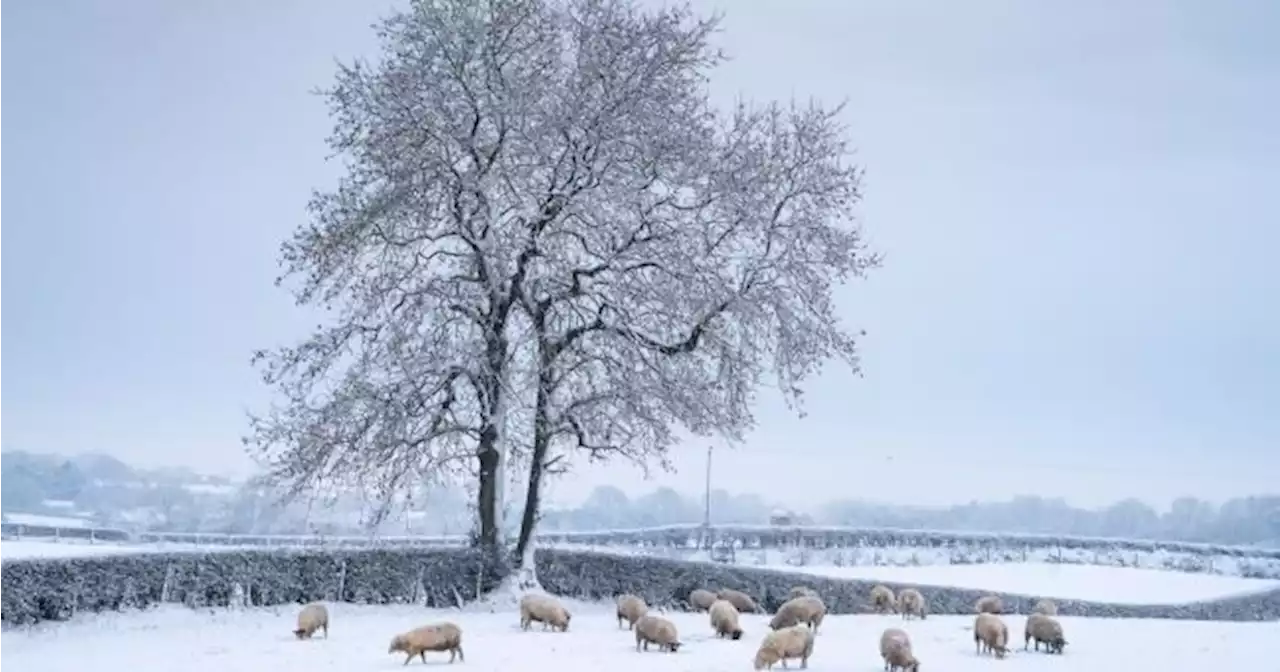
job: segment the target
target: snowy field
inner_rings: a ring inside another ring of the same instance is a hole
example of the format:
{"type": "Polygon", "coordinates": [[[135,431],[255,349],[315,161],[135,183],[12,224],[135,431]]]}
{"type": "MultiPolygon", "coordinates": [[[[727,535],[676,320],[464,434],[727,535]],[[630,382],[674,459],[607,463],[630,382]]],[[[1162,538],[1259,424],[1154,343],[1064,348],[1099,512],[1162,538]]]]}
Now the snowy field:
{"type": "MultiPolygon", "coordinates": [[[[520,631],[515,611],[436,611],[419,608],[331,605],[332,632],[329,640],[296,641],[291,634],[296,608],[210,612],[168,607],[148,612],[82,616],[71,622],[4,631],[0,638],[3,661],[15,670],[54,672],[181,669],[185,672],[225,672],[229,669],[313,672],[404,669],[402,654],[387,654],[387,644],[394,633],[437,620],[451,620],[461,625],[466,659],[459,669],[475,672],[555,671],[664,672],[750,671],[754,651],[767,628],[764,616],[744,616],[745,637],[737,642],[712,638],[705,614],[671,613],[685,646],[677,653],[636,653],[631,633],[618,629],[611,606],[570,604],[574,616],[569,633],[520,631]]],[[[883,669],[876,642],[885,627],[904,627],[910,634],[923,669],[965,672],[999,668],[1059,672],[1261,670],[1274,662],[1275,644],[1280,638],[1280,623],[1209,623],[1145,620],[1062,619],[1069,644],[1064,656],[1021,651],[1022,617],[1006,617],[1016,649],[1004,662],[974,655],[970,617],[937,617],[905,624],[894,616],[838,616],[828,618],[818,636],[810,671],[875,672],[883,669]]],[[[444,665],[448,654],[429,654],[429,665],[444,665]]]]}
{"type": "Polygon", "coordinates": [[[769,569],[837,578],[859,579],[976,589],[1027,595],[1126,604],[1178,604],[1266,591],[1280,586],[1279,581],[1210,574],[1199,574],[1136,568],[1038,563],[1000,563],[965,565],[930,565],[914,567],[876,566],[839,567],[829,566],[776,566],[769,569]]]}

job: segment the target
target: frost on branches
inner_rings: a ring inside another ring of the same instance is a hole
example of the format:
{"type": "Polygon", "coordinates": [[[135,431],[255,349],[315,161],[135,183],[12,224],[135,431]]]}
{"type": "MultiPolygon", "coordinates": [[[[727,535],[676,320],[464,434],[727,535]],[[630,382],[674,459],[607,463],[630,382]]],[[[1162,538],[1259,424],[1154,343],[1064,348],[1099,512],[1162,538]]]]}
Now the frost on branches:
{"type": "Polygon", "coordinates": [[[325,307],[332,318],[298,345],[258,355],[264,379],[282,393],[281,403],[255,418],[248,442],[270,465],[274,477],[299,491],[329,481],[391,494],[433,475],[476,477],[481,545],[499,545],[500,470],[506,445],[522,453],[530,475],[517,557],[529,557],[542,477],[578,456],[664,465],[677,425],[694,433],[739,436],[751,426],[752,391],[770,382],[798,402],[802,382],[830,358],[858,369],[854,337],[834,316],[831,288],[879,263],[865,250],[853,212],[861,192],[837,106],[740,104],[727,112],[716,109],[708,95],[708,74],[724,57],[709,43],[718,21],[696,17],[686,6],[651,11],[626,0],[421,0],[380,24],[381,58],[344,66],[326,94],[336,123],[329,144],[348,169],[337,187],[312,198],[312,219],[282,246],[282,266],[301,304],[325,307]],[[528,434],[502,433],[511,412],[530,415],[528,434]]]}

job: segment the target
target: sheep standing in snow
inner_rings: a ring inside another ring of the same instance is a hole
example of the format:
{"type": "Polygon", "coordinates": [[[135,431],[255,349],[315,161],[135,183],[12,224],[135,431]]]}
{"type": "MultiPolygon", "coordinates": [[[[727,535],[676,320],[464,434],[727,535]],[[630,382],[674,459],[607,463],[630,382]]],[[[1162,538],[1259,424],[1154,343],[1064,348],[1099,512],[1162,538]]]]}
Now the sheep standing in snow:
{"type": "Polygon", "coordinates": [[[689,596],[688,601],[691,607],[696,611],[707,611],[718,598],[716,594],[708,590],[699,588],[692,591],[689,596]]]}
{"type": "Polygon", "coordinates": [[[551,628],[553,630],[567,631],[570,623],[571,615],[558,599],[551,595],[539,594],[527,594],[520,601],[521,630],[528,630],[533,622],[539,622],[543,624],[543,629],[551,628]]]}
{"type": "Polygon", "coordinates": [[[1000,597],[993,595],[989,595],[981,598],[975,603],[975,612],[979,614],[985,613],[998,615],[1002,613],[1003,609],[1003,603],[1000,597]]]}
{"type": "Polygon", "coordinates": [[[899,670],[903,672],[919,672],[919,661],[914,657],[910,640],[906,632],[897,628],[889,628],[882,633],[879,646],[881,655],[885,663],[885,670],[889,672],[895,672],[899,670]]]}
{"type": "Polygon", "coordinates": [[[655,615],[645,615],[638,619],[634,625],[637,653],[643,650],[647,651],[650,643],[656,644],[662,650],[675,653],[681,645],[676,627],[671,621],[655,615]]]}
{"type": "Polygon", "coordinates": [[[870,602],[873,609],[876,613],[892,613],[897,611],[897,603],[893,591],[883,584],[878,584],[872,588],[870,595],[870,602]]]}
{"type": "Polygon", "coordinates": [[[739,640],[744,632],[739,624],[739,613],[732,603],[726,600],[716,600],[709,609],[710,621],[713,630],[718,638],[727,636],[734,640],[739,640]]]}
{"type": "Polygon", "coordinates": [[[814,642],[814,632],[803,626],[793,626],[788,628],[769,632],[761,643],[754,659],[754,669],[758,671],[767,668],[771,669],[775,663],[782,661],[784,668],[788,659],[800,658],[800,669],[807,669],[807,663],[813,652],[814,642]]]}
{"type": "Polygon", "coordinates": [[[1049,616],[1056,616],[1058,612],[1056,603],[1052,600],[1046,598],[1038,601],[1032,609],[1032,614],[1041,614],[1049,616]]]}
{"type": "Polygon", "coordinates": [[[617,616],[619,628],[621,628],[625,620],[629,629],[634,627],[635,622],[648,613],[648,607],[644,600],[638,596],[631,594],[625,594],[618,597],[617,602],[617,616]]]}
{"type": "Polygon", "coordinates": [[[1027,619],[1024,634],[1024,651],[1028,648],[1031,641],[1035,640],[1035,650],[1039,652],[1039,648],[1042,643],[1046,646],[1046,652],[1061,654],[1066,644],[1061,623],[1051,616],[1040,613],[1033,613],[1027,619]]]}
{"type": "Polygon", "coordinates": [[[800,624],[811,626],[816,634],[827,612],[827,608],[821,599],[813,596],[802,596],[788,601],[781,606],[771,620],[770,625],[771,629],[778,630],[800,624]]]}
{"type": "Polygon", "coordinates": [[[806,586],[796,586],[789,591],[788,600],[791,600],[800,597],[810,596],[813,597],[819,597],[818,593],[814,590],[806,586]]]}
{"type": "Polygon", "coordinates": [[[721,589],[718,594],[719,599],[723,599],[731,602],[738,611],[742,613],[757,613],[759,609],[754,599],[745,593],[737,590],[729,589],[721,589]]]}
{"type": "Polygon", "coordinates": [[[898,600],[903,620],[908,620],[913,616],[917,617],[923,620],[927,617],[927,602],[919,590],[912,588],[908,588],[901,591],[898,596],[898,600]]]}
{"type": "Polygon", "coordinates": [[[989,613],[980,613],[977,617],[973,628],[976,653],[990,652],[994,654],[996,658],[1003,658],[1008,652],[1008,628],[997,615],[989,613]]]}
{"type": "Polygon", "coordinates": [[[299,640],[311,638],[317,630],[323,630],[326,640],[328,635],[329,614],[326,607],[318,602],[305,605],[297,616],[297,621],[294,633],[299,640]]]}
{"type": "Polygon", "coordinates": [[[420,657],[423,663],[426,664],[425,652],[435,652],[449,651],[450,655],[449,664],[457,659],[465,662],[462,646],[462,634],[460,629],[455,623],[445,622],[425,626],[397,635],[391,640],[388,653],[402,652],[407,654],[406,665],[416,656],[420,657]]]}

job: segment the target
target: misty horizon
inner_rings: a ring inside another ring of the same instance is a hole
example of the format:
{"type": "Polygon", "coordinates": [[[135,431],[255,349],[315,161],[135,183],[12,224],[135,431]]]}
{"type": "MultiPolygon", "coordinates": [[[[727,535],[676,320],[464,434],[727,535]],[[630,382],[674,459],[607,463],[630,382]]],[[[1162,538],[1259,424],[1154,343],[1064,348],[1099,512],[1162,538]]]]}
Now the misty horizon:
{"type": "MultiPolygon", "coordinates": [[[[547,484],[552,505],[578,503],[603,483],[636,495],[665,485],[685,494],[703,492],[707,446],[714,445],[712,488],[759,493],[802,510],[839,498],[934,507],[1034,495],[1095,509],[1132,497],[1161,510],[1183,495],[1217,502],[1252,493],[1277,493],[1280,448],[1280,276],[1271,257],[1280,243],[1280,207],[1272,194],[1280,173],[1280,52],[1267,29],[1280,23],[1275,6],[1248,0],[1221,5],[1020,5],[985,2],[934,7],[927,15],[901,2],[729,6],[719,43],[735,58],[711,79],[716,98],[849,100],[844,118],[866,174],[862,221],[885,266],[835,293],[849,327],[864,330],[861,378],[831,368],[807,384],[803,419],[768,388],[758,394],[755,426],[740,445],[689,436],[671,455],[674,473],[585,463],[547,484]]],[[[246,432],[245,411],[272,400],[247,362],[253,349],[289,343],[318,319],[273,286],[279,242],[303,220],[310,189],[331,187],[339,167],[325,161],[326,109],[310,91],[333,81],[333,60],[371,54],[381,4],[230,3],[202,6],[144,2],[21,3],[7,11],[10,189],[3,211],[11,238],[3,257],[10,367],[4,406],[4,449],[69,455],[100,451],[137,466],[176,466],[246,478],[256,469],[238,441],[246,432]]]]}

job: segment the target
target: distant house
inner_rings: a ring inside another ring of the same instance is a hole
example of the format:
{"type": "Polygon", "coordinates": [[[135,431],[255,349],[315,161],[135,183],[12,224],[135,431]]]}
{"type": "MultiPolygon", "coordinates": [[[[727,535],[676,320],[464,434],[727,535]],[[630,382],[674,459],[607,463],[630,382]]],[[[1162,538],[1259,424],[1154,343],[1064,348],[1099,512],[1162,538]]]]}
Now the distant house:
{"type": "Polygon", "coordinates": [[[776,509],[770,513],[769,520],[769,525],[780,526],[791,526],[796,524],[795,520],[796,516],[793,512],[781,509],[776,509]]]}

